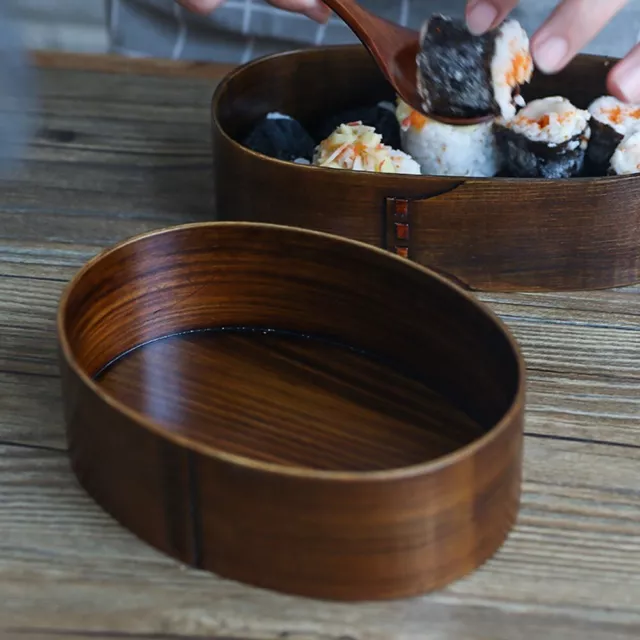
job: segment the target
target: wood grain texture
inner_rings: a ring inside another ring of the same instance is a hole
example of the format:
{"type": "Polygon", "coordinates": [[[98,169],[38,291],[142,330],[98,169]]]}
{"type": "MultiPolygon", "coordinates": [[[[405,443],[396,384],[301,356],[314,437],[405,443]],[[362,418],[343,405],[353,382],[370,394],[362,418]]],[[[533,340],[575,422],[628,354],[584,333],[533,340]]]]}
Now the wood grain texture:
{"type": "Polygon", "coordinates": [[[34,65],[39,68],[105,73],[120,75],[154,76],[184,78],[207,79],[218,81],[237,66],[232,64],[204,62],[187,60],[172,60],[164,59],[124,57],[112,54],[80,55],[65,52],[40,50],[31,51],[30,57],[34,65]]]}
{"type": "MultiPolygon", "coordinates": [[[[213,140],[217,209],[224,218],[289,224],[339,234],[394,251],[394,238],[389,236],[388,204],[399,198],[407,209],[409,243],[405,249],[409,258],[435,269],[478,291],[539,291],[588,290],[633,284],[640,280],[640,176],[564,180],[459,178],[380,174],[319,168],[281,162],[250,151],[238,143],[258,120],[271,111],[287,112],[309,128],[331,113],[395,98],[393,93],[363,47],[340,47],[309,50],[270,57],[235,71],[219,87],[212,104],[213,140]]],[[[605,81],[612,60],[583,55],[556,76],[535,75],[532,84],[522,92],[528,98],[562,94],[584,109],[594,99],[606,92],[605,81]]]]}
{"type": "Polygon", "coordinates": [[[74,57],[69,69],[46,69],[39,73],[43,90],[41,128],[94,136],[93,152],[73,141],[56,143],[54,155],[50,137],[38,136],[20,173],[0,185],[0,437],[22,445],[0,447],[0,636],[13,640],[124,638],[214,636],[260,640],[398,640],[530,640],[536,638],[635,640],[640,634],[640,539],[638,473],[640,466],[640,331],[640,288],[583,293],[481,295],[515,332],[529,363],[529,386],[522,507],[516,529],[494,559],[470,577],[430,596],[404,602],[369,605],[332,605],[271,594],[185,568],[140,542],[106,515],[77,486],[68,466],[56,363],[55,306],[64,285],[87,259],[101,248],[144,230],[210,217],[210,169],[207,160],[211,81],[195,79],[171,81],[151,76],[135,77],[130,60],[112,63],[107,73],[82,72],[95,58],[74,57]],[[83,179],[85,170],[107,187],[102,192],[83,179]],[[60,448],[61,452],[33,450],[39,444],[60,448]],[[127,140],[128,154],[119,155],[116,148],[127,140]],[[177,193],[158,185],[160,174],[177,193]],[[47,180],[52,171],[63,183],[47,180]],[[184,156],[171,155],[181,144],[184,156]],[[173,108],[156,111],[163,101],[173,108]]]}
{"type": "Polygon", "coordinates": [[[470,295],[408,261],[341,238],[297,229],[245,223],[211,223],[182,226],[142,236],[108,251],[80,271],[62,297],[58,319],[65,418],[73,470],[86,491],[116,519],[151,545],[189,564],[243,582],[288,593],[332,600],[358,601],[402,598],[441,588],[482,565],[500,547],[515,521],[519,505],[525,384],[524,365],[516,345],[497,320],[470,295]],[[223,335],[212,330],[234,329],[223,335]]]}
{"type": "Polygon", "coordinates": [[[484,430],[427,385],[400,373],[371,354],[363,354],[334,343],[299,334],[253,332],[239,330],[230,332],[208,331],[171,336],[143,346],[112,364],[97,378],[101,388],[125,405],[150,418],[168,430],[190,436],[216,449],[262,461],[300,468],[355,471],[379,470],[419,464],[453,452],[484,434],[484,430]]]}

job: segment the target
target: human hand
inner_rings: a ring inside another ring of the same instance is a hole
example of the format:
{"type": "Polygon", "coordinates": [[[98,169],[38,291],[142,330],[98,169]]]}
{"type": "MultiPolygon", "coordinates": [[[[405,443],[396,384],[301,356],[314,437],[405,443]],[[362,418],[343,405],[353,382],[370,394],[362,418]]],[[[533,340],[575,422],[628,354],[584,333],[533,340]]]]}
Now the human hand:
{"type": "MultiPolygon", "coordinates": [[[[321,23],[325,23],[328,19],[330,15],[330,9],[320,0],[267,0],[268,3],[275,7],[288,11],[300,13],[317,22],[321,23]]],[[[185,8],[196,13],[205,14],[210,13],[226,2],[224,0],[176,0],[185,8]]]]}
{"type": "MultiPolygon", "coordinates": [[[[564,68],[577,53],[596,36],[619,11],[627,4],[628,0],[563,0],[531,39],[531,50],[537,68],[544,73],[555,73],[564,68]]],[[[640,45],[638,45],[619,63],[610,72],[608,80],[608,91],[620,99],[630,102],[640,102],[640,45]]],[[[468,0],[466,14],[469,29],[476,34],[481,34],[501,23],[510,12],[518,4],[518,0],[468,0]]]]}

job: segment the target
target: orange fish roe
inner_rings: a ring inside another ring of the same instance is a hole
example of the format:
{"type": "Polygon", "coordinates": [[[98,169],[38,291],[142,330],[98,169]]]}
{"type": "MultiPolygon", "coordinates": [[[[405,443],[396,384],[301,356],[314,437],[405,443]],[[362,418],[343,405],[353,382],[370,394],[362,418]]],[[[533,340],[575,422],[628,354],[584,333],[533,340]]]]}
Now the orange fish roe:
{"type": "Polygon", "coordinates": [[[557,115],[557,119],[560,124],[562,124],[569,120],[573,119],[576,115],[576,113],[574,110],[570,110],[564,112],[557,115]]]}
{"type": "Polygon", "coordinates": [[[422,130],[427,124],[428,120],[424,115],[414,110],[412,110],[409,116],[404,119],[401,125],[406,128],[412,127],[418,130],[422,130]]]}
{"type": "Polygon", "coordinates": [[[550,122],[550,117],[547,113],[539,119],[537,123],[538,125],[541,129],[549,126],[550,122]]]}
{"type": "Polygon", "coordinates": [[[505,81],[508,86],[514,86],[524,84],[528,79],[532,69],[532,59],[531,55],[524,52],[519,52],[514,57],[511,68],[505,75],[505,81]]]}
{"type": "MultiPolygon", "coordinates": [[[[525,124],[530,125],[537,125],[541,129],[548,127],[551,122],[551,114],[544,114],[538,119],[534,119],[521,116],[517,119],[525,124]]],[[[568,111],[563,113],[553,114],[556,120],[560,125],[575,117],[575,111],[568,111]]]]}
{"type": "Polygon", "coordinates": [[[638,109],[635,109],[629,114],[631,118],[638,119],[640,119],[640,108],[636,108],[638,109]]]}
{"type": "Polygon", "coordinates": [[[519,116],[518,120],[527,125],[536,125],[541,129],[549,126],[550,122],[550,115],[546,114],[537,119],[537,120],[523,116],[519,116]]]}
{"type": "Polygon", "coordinates": [[[623,114],[621,106],[616,106],[609,109],[603,110],[603,113],[607,116],[608,120],[614,124],[622,124],[623,120],[623,114]]]}

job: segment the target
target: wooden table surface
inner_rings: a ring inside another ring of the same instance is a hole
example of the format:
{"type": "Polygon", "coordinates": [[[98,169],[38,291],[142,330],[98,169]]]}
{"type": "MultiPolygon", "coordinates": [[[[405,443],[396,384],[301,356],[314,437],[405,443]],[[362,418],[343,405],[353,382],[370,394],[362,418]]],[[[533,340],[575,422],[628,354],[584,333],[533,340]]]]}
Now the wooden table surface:
{"type": "Polygon", "coordinates": [[[478,572],[441,592],[409,601],[357,605],[327,604],[260,591],[185,568],[145,546],[103,513],[78,487],[68,468],[60,400],[54,319],[61,290],[77,269],[100,249],[140,232],[178,223],[212,219],[208,100],[225,67],[42,54],[37,58],[41,101],[37,132],[21,168],[0,185],[0,638],[166,638],[199,636],[264,640],[380,640],[393,638],[479,640],[640,638],[640,288],[595,293],[482,296],[509,324],[524,348],[530,372],[523,503],[517,528],[497,556],[478,572]]]}

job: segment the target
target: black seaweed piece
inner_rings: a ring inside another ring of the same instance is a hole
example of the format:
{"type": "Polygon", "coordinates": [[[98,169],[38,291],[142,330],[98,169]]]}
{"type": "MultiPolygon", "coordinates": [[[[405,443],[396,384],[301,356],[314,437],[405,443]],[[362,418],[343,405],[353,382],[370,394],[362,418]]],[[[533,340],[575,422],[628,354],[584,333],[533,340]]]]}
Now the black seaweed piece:
{"type": "Polygon", "coordinates": [[[586,151],[580,143],[574,150],[570,148],[573,143],[581,141],[584,133],[554,147],[550,147],[547,143],[529,140],[526,136],[501,125],[494,125],[495,139],[503,159],[504,170],[507,175],[518,178],[535,178],[558,179],[577,177],[583,175],[586,151]]]}
{"type": "Polygon", "coordinates": [[[491,68],[491,63],[494,56],[497,31],[493,31],[481,36],[475,36],[471,34],[462,20],[454,20],[441,16],[433,16],[422,34],[419,53],[417,58],[420,94],[425,101],[426,110],[436,115],[452,117],[475,117],[489,114],[500,115],[500,108],[494,96],[491,68]]]}
{"type": "Polygon", "coordinates": [[[243,141],[243,145],[252,150],[270,157],[285,161],[292,161],[301,158],[311,161],[316,146],[314,140],[302,125],[294,119],[279,118],[275,119],[266,117],[260,121],[243,141]]]}
{"type": "Polygon", "coordinates": [[[333,115],[322,121],[310,131],[315,140],[319,143],[329,137],[339,125],[354,122],[361,121],[364,125],[374,127],[381,136],[383,143],[395,149],[401,149],[401,140],[400,127],[395,113],[387,108],[377,105],[350,109],[333,115]]]}
{"type": "Polygon", "coordinates": [[[594,118],[590,120],[591,136],[586,156],[586,169],[590,176],[603,176],[608,173],[612,156],[624,137],[623,135],[618,133],[613,127],[594,118]]]}

